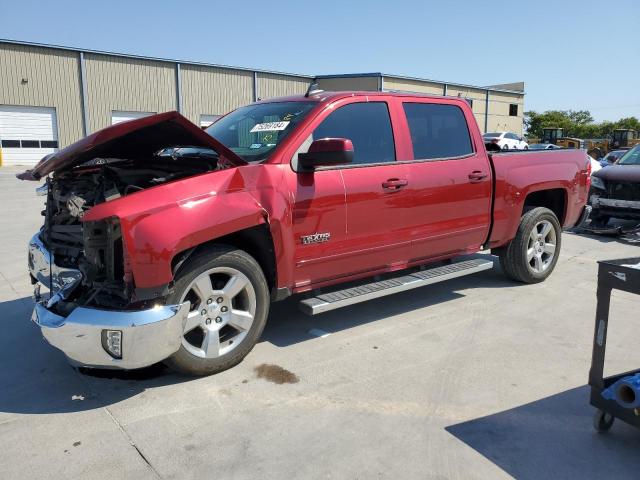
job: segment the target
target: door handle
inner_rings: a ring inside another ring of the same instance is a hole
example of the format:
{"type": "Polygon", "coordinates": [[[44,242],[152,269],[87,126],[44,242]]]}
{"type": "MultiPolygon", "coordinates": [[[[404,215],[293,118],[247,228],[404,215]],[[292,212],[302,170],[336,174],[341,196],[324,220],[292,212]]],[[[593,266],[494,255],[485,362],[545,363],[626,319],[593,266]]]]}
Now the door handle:
{"type": "Polygon", "coordinates": [[[486,178],[487,178],[488,174],[484,172],[480,171],[472,171],[468,176],[469,179],[471,183],[476,183],[480,182],[486,178]]]}
{"type": "Polygon", "coordinates": [[[382,183],[382,188],[385,190],[393,192],[393,191],[397,191],[404,187],[408,185],[408,181],[405,179],[391,178],[382,183]]]}

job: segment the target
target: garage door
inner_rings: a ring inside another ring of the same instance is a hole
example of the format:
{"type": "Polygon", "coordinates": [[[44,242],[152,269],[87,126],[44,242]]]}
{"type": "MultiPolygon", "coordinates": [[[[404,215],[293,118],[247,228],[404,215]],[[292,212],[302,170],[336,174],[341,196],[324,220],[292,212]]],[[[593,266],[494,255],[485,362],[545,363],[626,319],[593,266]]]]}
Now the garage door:
{"type": "Polygon", "coordinates": [[[125,111],[112,111],[112,125],[114,125],[123,122],[145,117],[156,114],[153,112],[126,111],[125,111]]]}
{"type": "Polygon", "coordinates": [[[2,150],[2,165],[33,165],[46,155],[53,153],[58,150],[58,134],[55,108],[45,107],[29,107],[0,105],[0,146],[2,150]]]}

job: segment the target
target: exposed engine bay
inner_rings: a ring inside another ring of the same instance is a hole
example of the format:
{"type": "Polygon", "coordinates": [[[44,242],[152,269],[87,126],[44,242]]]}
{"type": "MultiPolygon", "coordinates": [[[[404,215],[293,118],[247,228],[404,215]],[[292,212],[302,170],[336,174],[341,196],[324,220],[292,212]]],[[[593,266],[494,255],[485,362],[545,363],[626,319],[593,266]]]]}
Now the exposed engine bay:
{"type": "Polygon", "coordinates": [[[47,196],[46,209],[42,212],[45,220],[41,233],[42,240],[52,254],[58,267],[77,269],[82,273],[82,282],[65,295],[64,301],[58,303],[58,310],[71,310],[79,305],[127,309],[135,302],[144,302],[145,298],[135,298],[135,287],[125,268],[126,257],[119,223],[116,218],[93,222],[81,222],[82,217],[95,205],[124,197],[155,186],[218,169],[217,155],[213,151],[187,147],[166,149],[149,159],[138,160],[107,158],[97,158],[69,170],[54,174],[47,179],[47,196]]]}

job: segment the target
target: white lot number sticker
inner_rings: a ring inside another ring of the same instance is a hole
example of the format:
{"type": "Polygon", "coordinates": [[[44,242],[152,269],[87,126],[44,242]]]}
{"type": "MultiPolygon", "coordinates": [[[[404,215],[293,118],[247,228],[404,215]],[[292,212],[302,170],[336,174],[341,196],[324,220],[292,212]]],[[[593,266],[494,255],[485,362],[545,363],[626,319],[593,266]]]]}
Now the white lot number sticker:
{"type": "Polygon", "coordinates": [[[257,124],[249,131],[252,133],[258,132],[275,131],[281,131],[285,129],[289,125],[290,121],[282,121],[280,122],[270,122],[257,124]]]}

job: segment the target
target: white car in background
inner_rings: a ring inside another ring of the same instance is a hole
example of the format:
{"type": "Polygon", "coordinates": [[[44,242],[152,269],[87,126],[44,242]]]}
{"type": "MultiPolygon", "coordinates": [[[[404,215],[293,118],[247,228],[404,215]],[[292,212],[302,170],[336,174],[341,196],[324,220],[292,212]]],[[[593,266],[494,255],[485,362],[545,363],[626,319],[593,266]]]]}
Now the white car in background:
{"type": "Polygon", "coordinates": [[[492,143],[504,150],[528,150],[530,145],[520,136],[512,132],[493,132],[491,133],[484,133],[483,138],[485,143],[492,143]]]}

